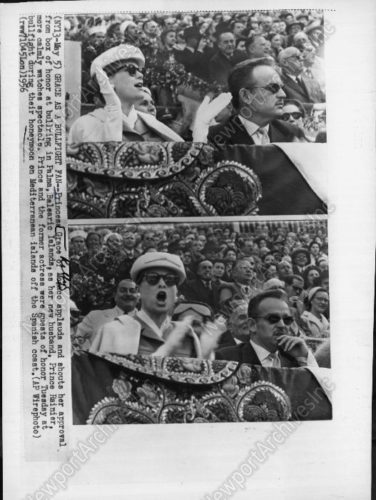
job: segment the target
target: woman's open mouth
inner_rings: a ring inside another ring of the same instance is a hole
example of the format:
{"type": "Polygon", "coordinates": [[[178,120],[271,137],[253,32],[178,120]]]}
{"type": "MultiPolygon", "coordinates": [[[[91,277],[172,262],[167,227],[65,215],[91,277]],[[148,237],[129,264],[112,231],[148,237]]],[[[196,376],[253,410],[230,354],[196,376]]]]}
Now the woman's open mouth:
{"type": "Polygon", "coordinates": [[[165,291],[159,291],[156,296],[157,302],[161,303],[165,303],[167,298],[167,295],[165,291]]]}

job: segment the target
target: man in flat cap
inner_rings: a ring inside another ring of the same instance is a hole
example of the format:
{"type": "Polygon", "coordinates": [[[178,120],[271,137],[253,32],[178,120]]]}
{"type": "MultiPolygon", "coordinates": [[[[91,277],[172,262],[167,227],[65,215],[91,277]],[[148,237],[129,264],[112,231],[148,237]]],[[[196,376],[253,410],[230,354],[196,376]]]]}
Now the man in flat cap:
{"type": "Polygon", "coordinates": [[[161,356],[194,357],[201,357],[201,351],[199,339],[191,327],[191,318],[187,318],[180,322],[172,322],[169,315],[173,310],[177,297],[177,286],[182,284],[186,277],[183,263],[178,256],[162,252],[150,252],[139,257],[134,263],[130,272],[131,277],[139,287],[141,299],[141,309],[132,316],[123,315],[116,318],[111,323],[107,323],[98,333],[91,346],[91,353],[102,352],[122,354],[139,354],[161,356]]]}
{"type": "Polygon", "coordinates": [[[68,143],[77,145],[85,142],[134,141],[173,141],[178,142],[183,140],[180,136],[150,114],[136,110],[135,105],[144,99],[143,82],[143,68],[145,64],[145,59],[140,49],[131,45],[122,44],[105,51],[92,61],[90,72],[91,76],[99,87],[99,96],[105,106],[80,117],[74,122],[69,133],[68,143]]]}

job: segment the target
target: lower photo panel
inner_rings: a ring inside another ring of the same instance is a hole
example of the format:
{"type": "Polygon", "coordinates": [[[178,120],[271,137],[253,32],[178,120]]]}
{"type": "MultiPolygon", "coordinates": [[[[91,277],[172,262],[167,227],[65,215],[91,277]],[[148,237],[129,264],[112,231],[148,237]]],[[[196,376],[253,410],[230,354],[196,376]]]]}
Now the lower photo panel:
{"type": "Polygon", "coordinates": [[[331,419],[329,275],[327,221],[326,216],[263,218],[259,217],[179,219],[108,220],[72,221],[69,228],[73,423],[80,424],[197,423],[274,421],[331,419]]]}

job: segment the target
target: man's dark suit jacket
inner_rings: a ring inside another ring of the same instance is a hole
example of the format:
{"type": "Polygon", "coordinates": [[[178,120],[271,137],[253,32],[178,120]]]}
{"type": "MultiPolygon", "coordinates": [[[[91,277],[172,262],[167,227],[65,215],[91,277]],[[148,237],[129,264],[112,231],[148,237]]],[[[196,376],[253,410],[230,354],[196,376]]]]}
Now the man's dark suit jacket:
{"type": "MultiPolygon", "coordinates": [[[[248,133],[240,120],[238,114],[232,116],[223,123],[214,126],[209,128],[208,141],[216,147],[221,147],[229,145],[243,144],[248,145],[255,145],[254,141],[248,133]]],[[[299,128],[279,120],[273,120],[269,126],[269,138],[272,143],[279,142],[292,142],[295,138],[304,139],[304,132],[299,128]]]]}
{"type": "Polygon", "coordinates": [[[206,52],[191,51],[186,47],[182,52],[176,52],[176,60],[180,63],[184,65],[186,71],[195,75],[200,78],[207,80],[209,77],[209,66],[208,68],[210,54],[206,52]]]}
{"type": "MultiPolygon", "coordinates": [[[[236,361],[241,363],[245,363],[257,365],[261,365],[260,361],[258,357],[251,344],[249,343],[242,343],[232,347],[227,347],[220,349],[216,352],[216,359],[223,360],[232,361],[236,361]]],[[[299,365],[295,359],[285,353],[280,352],[281,366],[290,368],[293,367],[299,367],[299,365]]]]}
{"type": "Polygon", "coordinates": [[[228,58],[218,51],[209,61],[209,76],[211,81],[215,81],[222,85],[227,86],[228,82],[228,77],[232,69],[236,63],[236,61],[228,58]]]}
{"type": "MultiPolygon", "coordinates": [[[[325,102],[325,96],[321,89],[320,85],[316,80],[312,78],[308,79],[302,74],[302,84],[300,84],[295,81],[289,76],[284,73],[282,75],[283,89],[288,99],[293,99],[298,101],[303,104],[307,104],[319,102],[325,102]]],[[[305,106],[306,110],[310,110],[311,106],[305,106]]]]}
{"type": "Polygon", "coordinates": [[[213,290],[206,287],[200,279],[196,278],[196,279],[189,281],[185,282],[181,287],[180,291],[184,296],[186,300],[190,300],[195,301],[202,302],[208,305],[214,310],[213,290]]]}

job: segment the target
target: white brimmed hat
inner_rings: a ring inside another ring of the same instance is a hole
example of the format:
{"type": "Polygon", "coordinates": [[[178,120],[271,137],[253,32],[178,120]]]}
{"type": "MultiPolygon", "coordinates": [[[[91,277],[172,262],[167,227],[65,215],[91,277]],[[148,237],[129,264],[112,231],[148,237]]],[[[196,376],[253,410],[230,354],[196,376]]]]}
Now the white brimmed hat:
{"type": "Polygon", "coordinates": [[[120,45],[113,47],[102,53],[94,59],[91,65],[90,72],[92,77],[95,73],[95,68],[99,66],[100,68],[104,69],[108,66],[120,61],[126,61],[131,59],[136,61],[141,69],[145,64],[145,59],[143,54],[140,49],[134,46],[127,44],[120,44],[120,45]]]}
{"type": "Polygon", "coordinates": [[[87,235],[87,233],[85,231],[81,230],[75,230],[71,232],[69,236],[70,241],[71,241],[77,237],[80,237],[86,239],[87,235]]]}
{"type": "Polygon", "coordinates": [[[179,256],[163,252],[149,252],[137,258],[133,264],[130,273],[131,278],[136,282],[141,271],[148,269],[155,268],[165,268],[170,270],[174,272],[178,275],[179,279],[179,286],[186,280],[186,275],[183,263],[179,256]]]}
{"type": "Polygon", "coordinates": [[[104,35],[106,34],[106,27],[102,25],[97,25],[92,27],[88,30],[88,32],[89,36],[100,33],[104,35]]]}
{"type": "Polygon", "coordinates": [[[130,20],[126,20],[121,23],[120,28],[121,33],[124,35],[125,32],[129,26],[137,27],[136,23],[130,20]]]}

